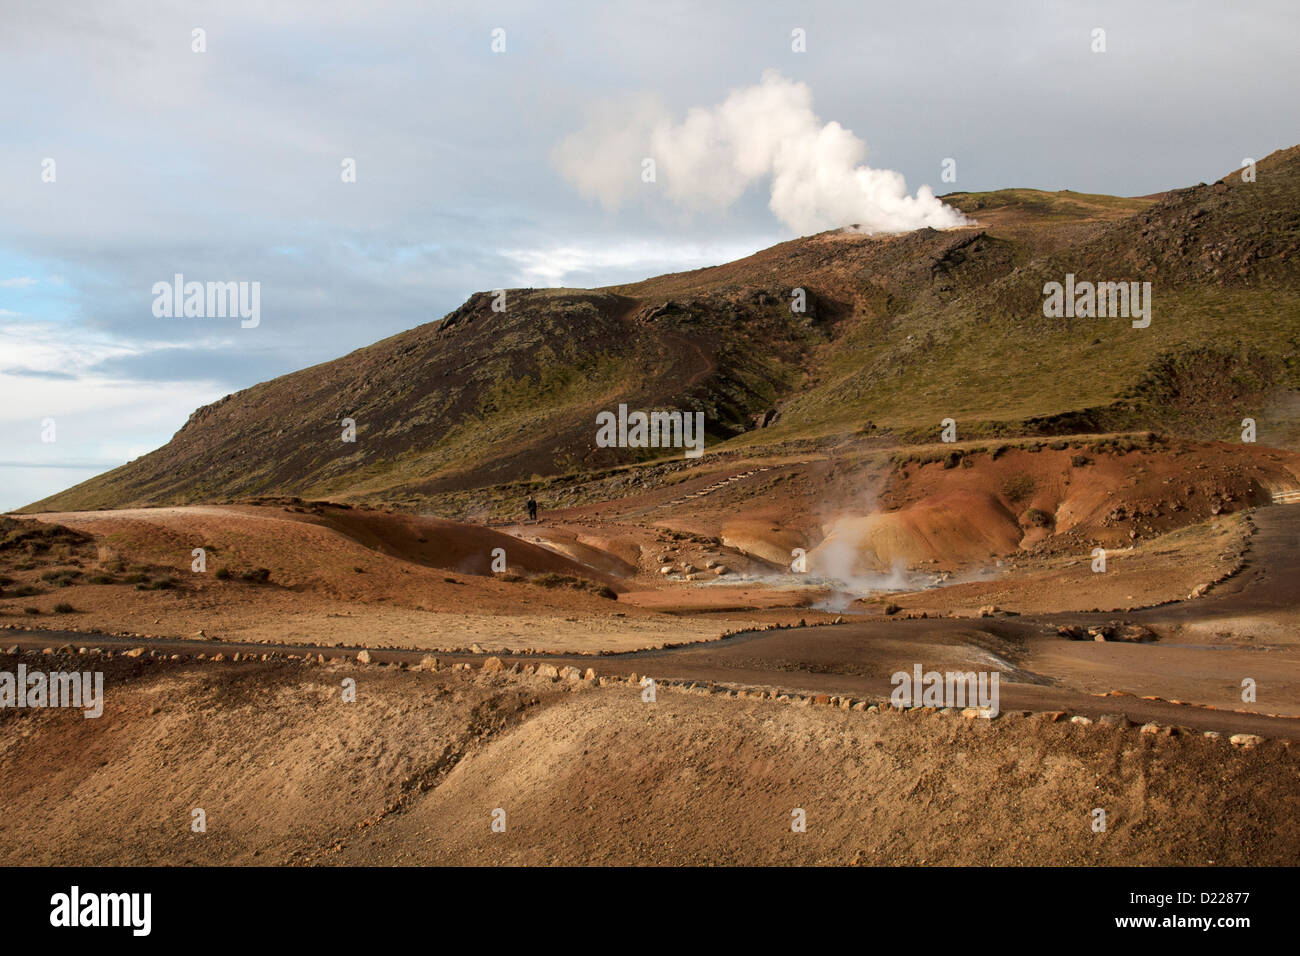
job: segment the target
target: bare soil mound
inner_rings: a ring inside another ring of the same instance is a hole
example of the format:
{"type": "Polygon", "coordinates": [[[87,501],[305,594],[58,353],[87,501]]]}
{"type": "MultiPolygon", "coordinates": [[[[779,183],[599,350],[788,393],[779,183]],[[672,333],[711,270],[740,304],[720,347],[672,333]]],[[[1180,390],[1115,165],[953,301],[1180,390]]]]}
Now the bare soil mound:
{"type": "MultiPolygon", "coordinates": [[[[620,681],[604,687],[503,674],[403,671],[391,667],[290,663],[192,664],[117,658],[93,663],[107,672],[103,718],[50,710],[0,711],[0,863],[28,865],[372,863],[709,864],[1288,864],[1300,849],[1300,793],[1296,752],[1272,740],[1248,751],[1196,735],[1160,736],[1100,725],[1085,727],[1008,714],[991,723],[924,713],[869,713],[660,689],[655,703],[642,702],[640,688],[620,681]],[[345,678],[356,680],[356,703],[340,699],[345,678]],[[1092,829],[1097,808],[1107,811],[1104,834],[1092,829]],[[191,828],[198,808],[206,813],[206,833],[191,828]],[[803,811],[807,832],[794,831],[795,811],[803,811]],[[1189,778],[1214,784],[1188,789],[1189,778]]],[[[47,668],[88,667],[86,657],[37,656],[47,668]]]]}

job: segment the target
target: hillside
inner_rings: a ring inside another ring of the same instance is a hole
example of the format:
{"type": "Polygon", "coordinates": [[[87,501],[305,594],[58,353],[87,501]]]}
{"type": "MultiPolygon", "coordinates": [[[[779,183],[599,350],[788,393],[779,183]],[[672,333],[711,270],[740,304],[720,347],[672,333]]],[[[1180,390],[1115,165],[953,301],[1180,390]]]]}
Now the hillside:
{"type": "Polygon", "coordinates": [[[841,230],[790,241],[729,264],[598,290],[509,290],[504,311],[494,311],[492,295],[479,292],[451,314],[335,360],[257,385],[197,410],[165,447],[23,509],[30,512],[222,501],[270,494],[411,504],[441,494],[559,474],[589,474],[660,455],[660,451],[595,447],[595,414],[618,406],[704,411],[710,450],[724,443],[745,452],[864,436],[893,444],[933,441],[942,418],[958,420],[961,438],[1150,429],[1201,439],[1233,439],[1245,414],[1258,419],[1260,442],[1283,445],[1296,439],[1300,290],[1300,146],[1261,160],[1256,183],[1235,176],[1142,199],[1020,189],[945,197],[978,223],[961,229],[874,237],[841,230]],[[1082,280],[1151,282],[1152,322],[1138,330],[1125,318],[1045,318],[1042,286],[1071,274],[1082,280]],[[791,311],[791,292],[806,290],[807,311],[791,311]],[[356,422],[356,443],[340,440],[347,417],[356,422]]]}

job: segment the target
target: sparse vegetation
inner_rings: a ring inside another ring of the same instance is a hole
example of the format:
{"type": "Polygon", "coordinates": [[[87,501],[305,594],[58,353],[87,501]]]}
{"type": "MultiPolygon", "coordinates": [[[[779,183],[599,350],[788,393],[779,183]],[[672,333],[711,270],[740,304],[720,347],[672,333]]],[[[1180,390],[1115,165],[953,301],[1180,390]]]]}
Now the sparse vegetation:
{"type": "Polygon", "coordinates": [[[81,572],[75,569],[52,570],[41,574],[40,579],[56,587],[63,588],[75,583],[76,579],[81,576],[81,572]]]}
{"type": "Polygon", "coordinates": [[[1032,496],[1036,489],[1037,483],[1033,476],[1026,473],[1021,473],[1011,477],[1005,481],[1001,489],[1003,497],[1012,504],[1017,504],[1027,500],[1032,496]]]}
{"type": "Polygon", "coordinates": [[[567,575],[554,572],[549,572],[530,578],[531,583],[547,588],[568,587],[573,589],[590,591],[598,596],[611,599],[617,599],[617,592],[606,585],[573,575],[567,575]]]}

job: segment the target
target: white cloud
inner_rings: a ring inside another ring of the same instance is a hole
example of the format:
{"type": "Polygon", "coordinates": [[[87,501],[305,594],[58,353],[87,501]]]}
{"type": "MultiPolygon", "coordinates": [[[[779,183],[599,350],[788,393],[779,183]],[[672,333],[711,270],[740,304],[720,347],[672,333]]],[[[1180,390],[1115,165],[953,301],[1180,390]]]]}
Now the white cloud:
{"type": "Polygon", "coordinates": [[[633,240],[573,243],[533,249],[504,250],[503,254],[519,266],[517,283],[524,286],[569,286],[590,287],[592,276],[599,275],[601,284],[618,284],[666,273],[722,264],[749,255],[779,240],[769,236],[747,242],[707,243],[670,243],[660,240],[633,240]]]}

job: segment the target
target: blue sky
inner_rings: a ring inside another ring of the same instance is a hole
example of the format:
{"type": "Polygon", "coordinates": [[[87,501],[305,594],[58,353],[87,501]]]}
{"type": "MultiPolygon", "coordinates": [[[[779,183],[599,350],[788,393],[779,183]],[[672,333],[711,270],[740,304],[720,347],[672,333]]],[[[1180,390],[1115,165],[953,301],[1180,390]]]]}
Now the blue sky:
{"type": "Polygon", "coordinates": [[[614,210],[586,198],[556,166],[555,149],[596,111],[617,115],[648,98],[679,119],[692,107],[713,106],[770,70],[808,86],[818,118],[840,123],[867,144],[867,162],[939,192],[1021,186],[1137,195],[1211,179],[1296,140],[1298,7],[1293,3],[846,2],[842,3],[303,3],[3,2],[0,71],[0,508],[16,508],[164,444],[196,407],[272,376],[330,359],[448,312],[476,290],[527,285],[600,285],[732,259],[791,236],[758,184],[725,209],[687,210],[646,189],[614,210]],[[262,321],[243,330],[237,320],[156,318],[150,287],[180,272],[190,279],[260,282],[262,321]],[[957,159],[957,183],[939,182],[940,163],[957,159]],[[1106,29],[1106,54],[1089,50],[1094,27],[1106,29]],[[343,159],[356,159],[357,182],[340,180],[343,159]],[[491,52],[491,30],[505,29],[506,52],[491,52]],[[807,32],[807,52],[790,50],[795,27],[807,32]],[[192,51],[194,28],[206,30],[206,52],[192,51]],[[54,419],[56,441],[41,441],[45,420],[54,419]],[[55,181],[41,181],[45,159],[54,159],[55,181]]]}

